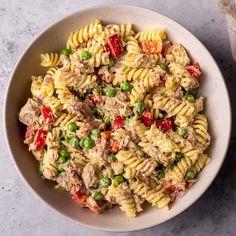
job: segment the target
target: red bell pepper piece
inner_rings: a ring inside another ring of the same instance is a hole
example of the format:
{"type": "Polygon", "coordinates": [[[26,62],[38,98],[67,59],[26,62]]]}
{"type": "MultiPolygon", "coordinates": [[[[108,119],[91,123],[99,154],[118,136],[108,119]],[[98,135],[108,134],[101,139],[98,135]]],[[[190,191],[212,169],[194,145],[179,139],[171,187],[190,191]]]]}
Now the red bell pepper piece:
{"type": "Polygon", "coordinates": [[[167,118],[163,119],[158,119],[156,122],[156,124],[157,128],[158,128],[165,132],[172,129],[173,127],[172,123],[172,119],[170,118],[167,118]]]}
{"type": "Polygon", "coordinates": [[[115,129],[122,128],[123,127],[125,122],[123,117],[119,116],[117,117],[116,117],[112,124],[112,127],[115,131],[115,129]]]}
{"type": "Polygon", "coordinates": [[[193,76],[197,78],[200,77],[201,74],[200,67],[199,63],[195,63],[197,64],[192,64],[194,65],[189,66],[186,68],[189,73],[193,76]]]}
{"type": "Polygon", "coordinates": [[[38,150],[42,149],[45,144],[46,139],[48,131],[46,130],[41,130],[43,129],[39,130],[38,130],[35,137],[34,144],[36,145],[36,149],[38,150]]]}
{"type": "Polygon", "coordinates": [[[45,123],[54,123],[55,119],[55,118],[52,111],[50,107],[43,107],[41,110],[41,111],[43,118],[43,119],[45,123]]]}
{"type": "Polygon", "coordinates": [[[153,119],[153,114],[151,112],[145,111],[144,111],[141,116],[141,121],[144,125],[149,127],[152,123],[153,119]]]}
{"type": "Polygon", "coordinates": [[[77,203],[78,203],[80,207],[87,207],[87,203],[86,201],[89,196],[90,195],[84,194],[86,193],[82,193],[78,191],[72,195],[72,199],[77,203]]]}
{"type": "Polygon", "coordinates": [[[113,34],[115,35],[111,35],[108,39],[108,42],[107,42],[111,52],[112,56],[116,58],[120,57],[123,53],[123,49],[121,41],[118,35],[119,34],[113,34]]]}

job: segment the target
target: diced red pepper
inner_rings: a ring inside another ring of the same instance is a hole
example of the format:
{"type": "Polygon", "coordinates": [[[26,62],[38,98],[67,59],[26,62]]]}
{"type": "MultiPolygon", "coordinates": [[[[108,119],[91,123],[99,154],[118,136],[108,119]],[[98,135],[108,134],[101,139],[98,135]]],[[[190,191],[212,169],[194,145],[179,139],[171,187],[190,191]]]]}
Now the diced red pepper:
{"type": "Polygon", "coordinates": [[[153,119],[153,114],[151,112],[145,111],[144,111],[141,116],[141,121],[144,125],[149,127],[152,123],[153,119]]]}
{"type": "Polygon", "coordinates": [[[142,51],[147,54],[160,54],[160,46],[158,41],[143,40],[142,43],[142,51]]]}
{"type": "Polygon", "coordinates": [[[112,56],[116,58],[120,57],[123,53],[123,47],[120,39],[118,35],[119,34],[115,34],[113,35],[112,35],[108,38],[108,42],[107,42],[111,52],[112,56]]]}
{"type": "Polygon", "coordinates": [[[165,132],[172,129],[173,128],[172,123],[172,119],[170,118],[167,118],[163,119],[158,119],[156,122],[156,124],[157,128],[158,128],[165,132]]]}
{"type": "Polygon", "coordinates": [[[43,129],[39,130],[38,130],[35,137],[34,144],[36,145],[36,149],[38,150],[42,149],[45,144],[46,139],[48,131],[46,130],[41,130],[43,129]]]}
{"type": "Polygon", "coordinates": [[[86,201],[89,196],[90,195],[88,195],[84,193],[82,193],[78,191],[79,192],[77,192],[72,195],[72,199],[77,203],[81,206],[79,207],[87,207],[87,203],[86,201]]]}
{"type": "Polygon", "coordinates": [[[158,87],[165,87],[165,81],[164,76],[160,76],[160,81],[159,79],[158,87]]]}
{"type": "Polygon", "coordinates": [[[200,77],[201,74],[200,67],[199,63],[195,63],[197,64],[192,64],[194,65],[189,66],[186,68],[189,73],[193,76],[197,78],[200,77]]]}
{"type": "Polygon", "coordinates": [[[116,117],[112,124],[112,127],[115,131],[115,129],[122,128],[124,126],[125,122],[124,118],[120,116],[119,116],[117,117],[116,117]]]}
{"type": "Polygon", "coordinates": [[[102,96],[101,98],[100,94],[96,94],[98,93],[90,95],[88,97],[89,101],[90,101],[96,106],[100,105],[102,101],[102,96]]]}
{"type": "Polygon", "coordinates": [[[111,152],[113,153],[117,153],[119,150],[119,146],[115,141],[111,140],[110,144],[111,148],[111,152]]]}
{"type": "Polygon", "coordinates": [[[47,123],[54,123],[55,119],[55,118],[52,111],[50,107],[43,107],[41,110],[44,122],[47,123]]]}
{"type": "Polygon", "coordinates": [[[172,45],[169,43],[165,45],[163,49],[162,53],[165,58],[166,54],[170,54],[172,50],[172,45]]]}

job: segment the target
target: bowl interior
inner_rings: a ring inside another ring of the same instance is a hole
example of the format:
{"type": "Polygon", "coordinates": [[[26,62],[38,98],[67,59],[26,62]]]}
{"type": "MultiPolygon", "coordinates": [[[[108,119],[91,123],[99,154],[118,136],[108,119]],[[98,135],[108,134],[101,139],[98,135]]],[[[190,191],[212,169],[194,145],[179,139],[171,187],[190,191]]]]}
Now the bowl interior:
{"type": "Polygon", "coordinates": [[[142,229],[159,224],[175,216],[183,211],[199,198],[207,188],[213,180],[222,164],[227,149],[230,134],[231,122],[230,106],[227,91],[221,74],[216,64],[211,56],[205,48],[194,36],[181,26],[168,18],[160,14],[146,9],[130,6],[99,6],[78,12],[60,21],[49,28],[40,35],[30,46],[20,60],[13,73],[5,103],[5,125],[7,137],[11,153],[20,172],[28,184],[38,196],[56,210],[84,225],[98,229],[114,231],[125,231],[142,229]],[[102,19],[105,24],[110,23],[121,23],[132,22],[137,30],[143,30],[161,26],[166,28],[169,38],[174,42],[179,42],[183,44],[190,54],[194,62],[199,62],[203,72],[201,87],[201,93],[207,97],[206,102],[206,112],[209,119],[210,127],[210,131],[212,135],[212,144],[209,152],[213,159],[211,164],[207,166],[201,174],[199,180],[184,197],[176,201],[169,212],[165,212],[157,209],[149,207],[135,219],[129,219],[117,208],[109,210],[102,214],[98,215],[92,214],[89,210],[80,208],[72,201],[67,193],[54,189],[51,183],[41,180],[36,170],[37,164],[33,157],[27,150],[27,146],[23,144],[24,131],[18,120],[18,114],[20,109],[28,99],[31,80],[30,75],[40,75],[45,71],[40,66],[40,53],[54,51],[58,51],[65,46],[67,38],[70,32],[85,24],[95,18],[102,19]]]}

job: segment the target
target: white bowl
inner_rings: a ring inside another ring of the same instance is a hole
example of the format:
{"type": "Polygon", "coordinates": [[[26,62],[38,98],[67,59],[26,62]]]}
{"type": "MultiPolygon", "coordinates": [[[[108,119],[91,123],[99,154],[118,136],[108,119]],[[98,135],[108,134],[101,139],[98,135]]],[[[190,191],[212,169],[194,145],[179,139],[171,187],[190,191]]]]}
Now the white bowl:
{"type": "Polygon", "coordinates": [[[30,188],[45,202],[52,208],[85,226],[100,230],[113,231],[126,231],[139,230],[160,224],[178,215],[192,205],[206,190],[212,182],[217,174],[223,162],[227,149],[229,141],[231,128],[231,112],[229,99],[224,80],[220,71],[214,60],[202,43],[183,27],[172,20],[160,14],[150,10],[132,6],[98,6],[77,12],[63,19],[51,26],[36,38],[34,42],[28,47],[23,55],[18,62],[15,68],[10,81],[6,97],[5,106],[5,129],[10,151],[14,161],[20,173],[30,188]],[[31,81],[29,77],[33,74],[39,75],[44,72],[40,66],[40,59],[39,54],[43,52],[53,51],[57,51],[64,47],[68,36],[70,32],[96,18],[102,19],[104,23],[119,23],[132,22],[137,30],[142,30],[161,26],[165,27],[172,42],[180,42],[185,46],[194,61],[200,63],[203,73],[201,80],[201,93],[207,97],[206,104],[206,113],[209,119],[212,142],[209,152],[212,157],[212,162],[203,171],[199,177],[199,181],[189,190],[185,196],[175,202],[170,211],[167,212],[150,207],[146,209],[134,219],[129,219],[117,207],[98,215],[93,214],[89,210],[81,208],[72,201],[69,195],[65,192],[53,189],[53,184],[42,180],[37,173],[36,169],[37,163],[31,154],[27,151],[27,146],[23,144],[23,139],[24,135],[22,127],[18,121],[18,114],[20,109],[28,99],[31,81]]]}

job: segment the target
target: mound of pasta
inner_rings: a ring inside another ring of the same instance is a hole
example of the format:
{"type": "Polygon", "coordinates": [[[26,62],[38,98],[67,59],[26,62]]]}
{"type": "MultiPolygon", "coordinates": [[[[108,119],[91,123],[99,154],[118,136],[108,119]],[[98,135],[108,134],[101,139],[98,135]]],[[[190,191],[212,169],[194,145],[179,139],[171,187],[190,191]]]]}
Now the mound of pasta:
{"type": "Polygon", "coordinates": [[[46,67],[45,75],[32,76],[31,92],[32,96],[22,108],[19,114],[19,120],[27,126],[24,141],[39,163],[39,174],[45,179],[57,182],[56,188],[68,191],[71,195],[73,200],[81,206],[90,208],[93,212],[98,213],[117,204],[128,217],[135,217],[143,208],[144,201],[155,207],[168,210],[176,198],[182,196],[192,184],[196,182],[198,173],[210,162],[210,158],[205,152],[210,143],[207,118],[203,113],[204,104],[204,97],[197,95],[200,83],[201,70],[198,63],[192,63],[190,58],[184,47],[178,43],[173,43],[168,40],[165,30],[160,28],[139,32],[134,31],[131,24],[115,24],[103,25],[99,19],[94,21],[70,34],[65,47],[59,52],[53,52],[41,54],[41,66],[46,67]]]}

